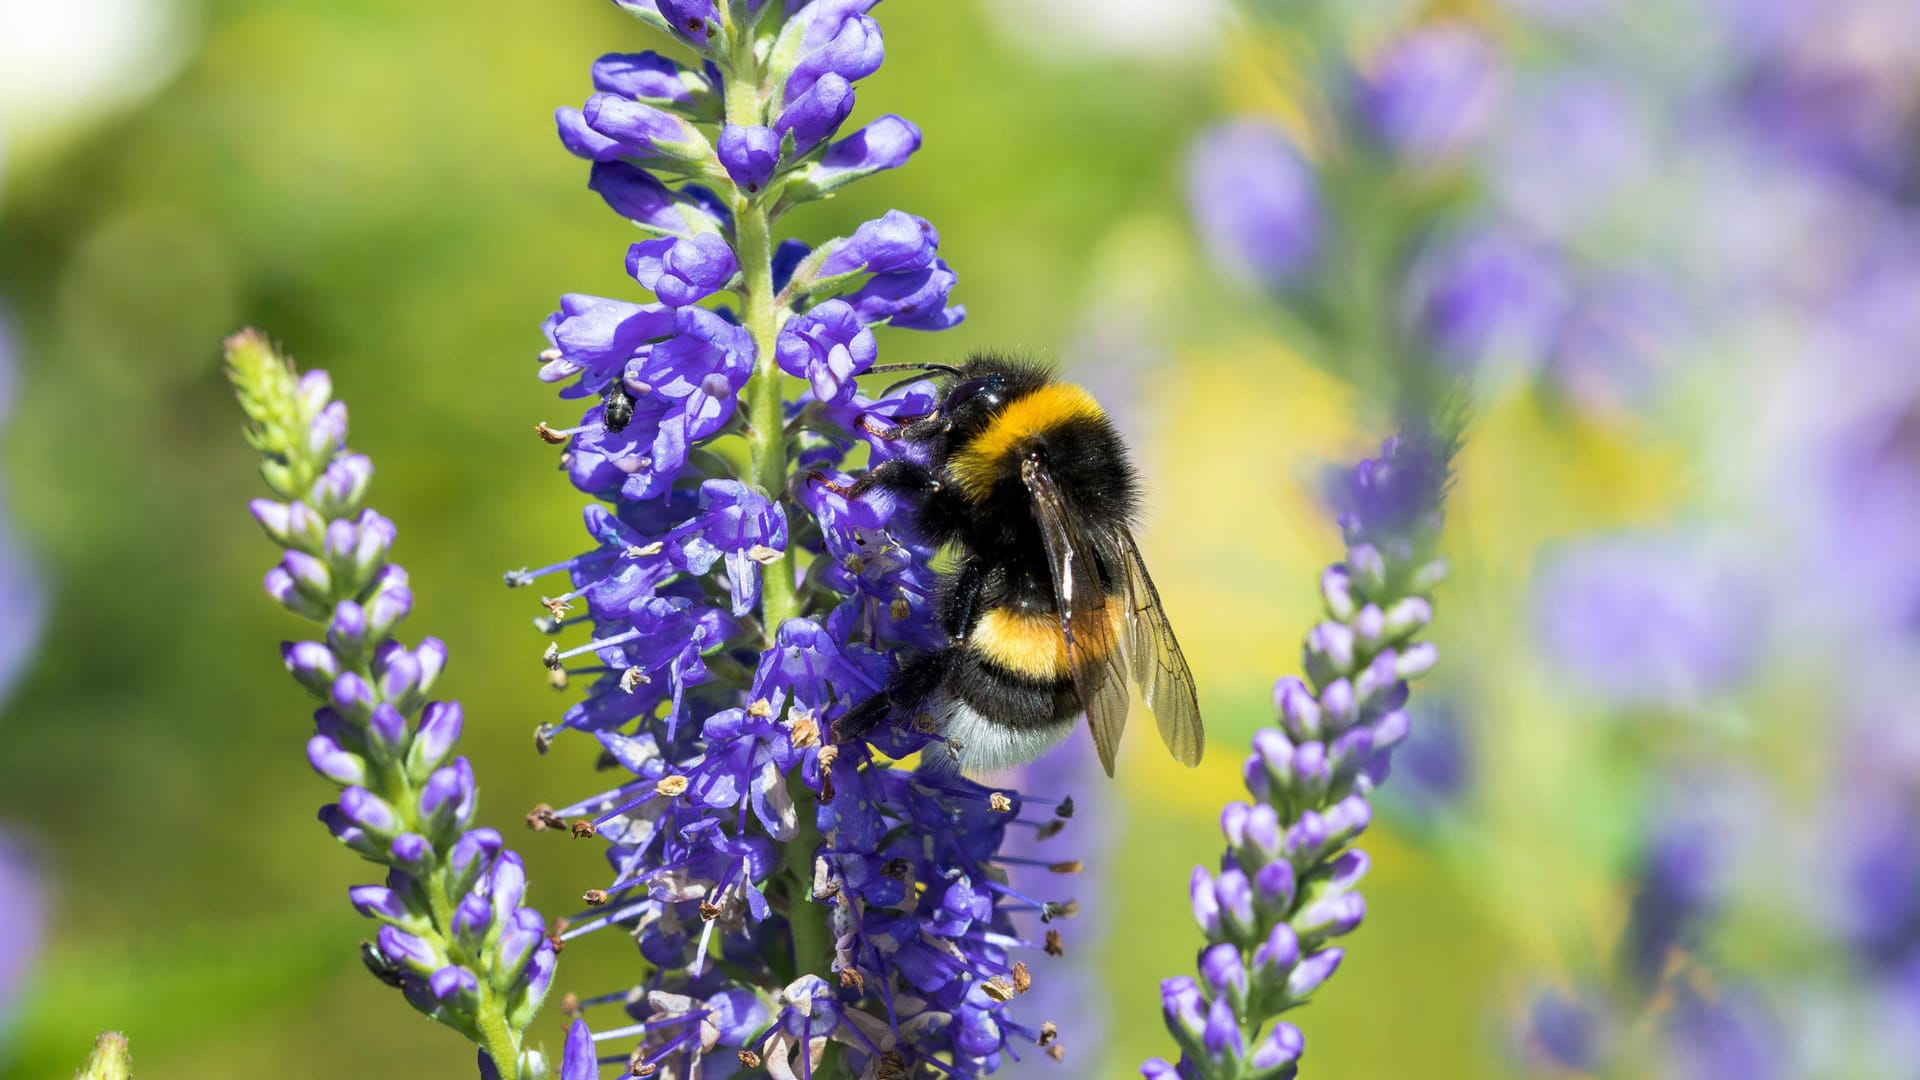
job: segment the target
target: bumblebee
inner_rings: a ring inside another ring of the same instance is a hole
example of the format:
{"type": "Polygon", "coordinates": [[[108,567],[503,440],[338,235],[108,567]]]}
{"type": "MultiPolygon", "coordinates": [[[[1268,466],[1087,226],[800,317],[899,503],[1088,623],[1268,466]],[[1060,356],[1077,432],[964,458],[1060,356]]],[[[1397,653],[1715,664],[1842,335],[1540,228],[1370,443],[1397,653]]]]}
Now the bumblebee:
{"type": "Polygon", "coordinates": [[[966,772],[1024,764],[1068,737],[1084,713],[1105,772],[1111,775],[1129,709],[1128,672],[1155,716],[1162,739],[1175,758],[1190,767],[1201,759],[1204,739],[1194,683],[1132,534],[1138,499],[1137,479],[1114,423],[1083,388],[1054,380],[1044,367],[996,355],[976,353],[960,365],[894,365],[874,370],[937,370],[944,380],[935,411],[879,433],[925,451],[888,460],[839,490],[852,497],[876,488],[907,499],[922,537],[957,554],[936,595],[947,647],[910,654],[889,686],[853,708],[839,724],[840,738],[857,737],[886,719],[931,718],[966,772]]]}

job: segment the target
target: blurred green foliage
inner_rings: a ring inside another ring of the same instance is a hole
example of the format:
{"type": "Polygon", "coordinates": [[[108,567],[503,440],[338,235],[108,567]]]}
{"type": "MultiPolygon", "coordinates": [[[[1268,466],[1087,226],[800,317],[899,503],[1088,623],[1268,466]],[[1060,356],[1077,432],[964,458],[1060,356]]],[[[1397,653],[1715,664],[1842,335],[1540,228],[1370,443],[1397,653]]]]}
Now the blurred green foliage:
{"type": "MultiPolygon", "coordinates": [[[[104,1027],[130,1034],[143,1077],[470,1076],[469,1053],[360,971],[345,887],[368,877],[312,820],[324,792],[302,760],[306,702],[280,671],[275,643],[298,629],[256,589],[274,554],[243,509],[260,487],[217,361],[220,338],[243,323],[265,328],[307,366],[328,368],[353,413],[353,443],[380,467],[372,502],[396,521],[417,597],[412,633],[442,636],[453,652],[446,690],[465,701],[483,811],[528,853],[537,906],[558,915],[602,875],[597,847],[519,831],[522,812],[592,790],[591,751],[574,741],[536,757],[530,733],[563,706],[545,682],[531,596],[500,587],[502,569],[554,561],[580,547],[579,505],[531,427],[566,412],[533,377],[539,322],[563,290],[634,295],[621,267],[629,232],[585,188],[586,169],[556,145],[550,109],[583,100],[594,55],[652,46],[640,27],[604,2],[212,0],[185,67],[153,97],[10,160],[0,193],[0,288],[23,334],[15,416],[4,440],[12,511],[54,584],[56,599],[40,657],[6,709],[0,819],[24,825],[48,850],[56,895],[54,936],[1,1076],[60,1076],[104,1027]]],[[[944,359],[983,343],[1059,356],[1097,300],[1146,301],[1189,347],[1148,385],[1142,406],[1168,418],[1145,457],[1158,518],[1156,569],[1204,686],[1215,750],[1202,774],[1177,775],[1134,750],[1120,865],[1087,877],[1081,901],[1114,909],[1104,964],[1112,1014],[1108,1047],[1077,1045],[1061,1076],[1124,1076],[1162,1045],[1156,982],[1193,962],[1186,871],[1218,850],[1213,821],[1275,676],[1293,667],[1319,567],[1338,547],[1314,503],[1312,465],[1362,448],[1346,394],[1234,317],[1183,245],[1180,177],[1187,138],[1218,111],[1232,67],[1061,56],[1015,47],[978,1],[895,0],[882,13],[890,62],[862,87],[856,121],[895,111],[922,125],[927,146],[912,165],[792,219],[796,233],[820,240],[895,205],[936,222],[971,318],[938,340],[885,331],[891,359],[944,359]]],[[[1497,1068],[1487,1004],[1514,974],[1474,882],[1378,829],[1368,927],[1353,941],[1346,972],[1305,1016],[1315,1077],[1479,1077],[1497,1068]]],[[[592,939],[562,956],[559,990],[618,986],[629,959],[614,940],[592,939]]],[[[1522,581],[1532,532],[1461,580],[1522,581]]],[[[1522,410],[1485,456],[1553,441],[1522,410]]],[[[1482,540],[1515,511],[1554,529],[1551,506],[1463,512],[1482,540]]],[[[558,1010],[536,1030],[558,1044],[558,1010]]]]}

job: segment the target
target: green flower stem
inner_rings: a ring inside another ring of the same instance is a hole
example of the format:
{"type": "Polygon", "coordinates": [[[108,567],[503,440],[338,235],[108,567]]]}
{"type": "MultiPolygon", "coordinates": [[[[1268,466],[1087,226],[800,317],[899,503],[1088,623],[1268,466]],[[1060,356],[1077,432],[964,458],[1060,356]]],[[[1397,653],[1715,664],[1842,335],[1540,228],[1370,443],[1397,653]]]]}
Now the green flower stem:
{"type": "MultiPolygon", "coordinates": [[[[736,190],[734,200],[736,252],[742,275],[742,323],[755,342],[755,367],[745,391],[751,480],[768,498],[782,499],[788,483],[788,458],[783,410],[783,378],[774,353],[782,318],[775,301],[772,268],[772,220],[769,210],[781,187],[773,183],[755,197],[736,190]]],[[[802,784],[791,785],[798,830],[785,846],[786,912],[793,940],[795,975],[816,974],[831,981],[833,942],[829,908],[812,900],[813,865],[821,843],[815,796],[802,784]]],[[[727,79],[726,113],[728,123],[745,126],[763,125],[767,119],[760,95],[762,76],[751,33],[738,33],[727,79]]],[[[801,614],[792,545],[762,570],[762,622],[772,646],[782,623],[801,614]]],[[[812,1074],[822,1078],[837,1076],[835,1045],[829,1040],[826,1056],[812,1074]]]]}

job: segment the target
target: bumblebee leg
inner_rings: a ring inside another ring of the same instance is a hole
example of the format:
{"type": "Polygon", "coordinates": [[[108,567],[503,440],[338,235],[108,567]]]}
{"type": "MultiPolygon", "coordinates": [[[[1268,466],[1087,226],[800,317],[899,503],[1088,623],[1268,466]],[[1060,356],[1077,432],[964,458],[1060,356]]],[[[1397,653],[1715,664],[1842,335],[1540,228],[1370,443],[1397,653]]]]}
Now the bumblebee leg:
{"type": "Polygon", "coordinates": [[[943,650],[915,654],[906,660],[900,672],[888,686],[860,703],[833,724],[834,742],[850,742],[861,738],[891,716],[912,713],[944,679],[951,660],[951,653],[943,650]]]}
{"type": "Polygon", "coordinates": [[[814,471],[809,473],[807,479],[809,483],[816,484],[830,492],[845,497],[851,497],[852,493],[848,485],[841,484],[832,480],[824,472],[814,471]]]}
{"type": "Polygon", "coordinates": [[[892,441],[901,438],[913,425],[925,421],[931,414],[895,418],[895,423],[888,425],[874,418],[873,414],[863,413],[858,423],[865,432],[883,440],[892,441]]]}
{"type": "Polygon", "coordinates": [[[943,487],[922,464],[903,458],[896,458],[885,462],[865,472],[849,487],[838,493],[852,499],[874,488],[905,495],[937,494],[943,487]]]}

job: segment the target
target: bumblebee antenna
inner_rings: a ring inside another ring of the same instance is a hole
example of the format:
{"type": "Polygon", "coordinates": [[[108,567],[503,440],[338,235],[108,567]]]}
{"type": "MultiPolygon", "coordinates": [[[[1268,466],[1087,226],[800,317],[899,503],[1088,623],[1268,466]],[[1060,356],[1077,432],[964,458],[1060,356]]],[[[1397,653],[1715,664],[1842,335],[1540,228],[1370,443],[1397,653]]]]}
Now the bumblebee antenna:
{"type": "Polygon", "coordinates": [[[958,376],[962,373],[958,368],[943,364],[927,362],[923,363],[903,363],[873,366],[865,373],[879,373],[901,371],[933,371],[952,376],[958,376]]]}

